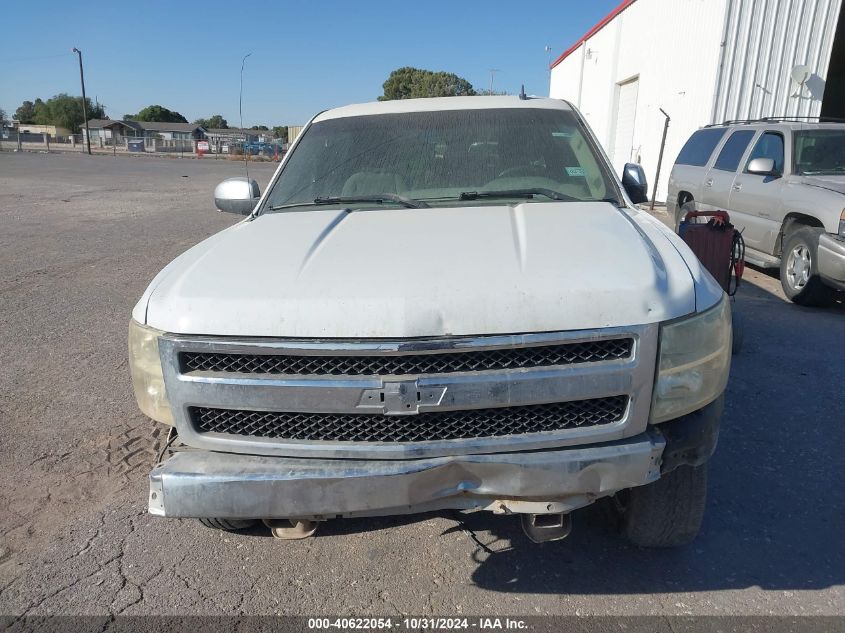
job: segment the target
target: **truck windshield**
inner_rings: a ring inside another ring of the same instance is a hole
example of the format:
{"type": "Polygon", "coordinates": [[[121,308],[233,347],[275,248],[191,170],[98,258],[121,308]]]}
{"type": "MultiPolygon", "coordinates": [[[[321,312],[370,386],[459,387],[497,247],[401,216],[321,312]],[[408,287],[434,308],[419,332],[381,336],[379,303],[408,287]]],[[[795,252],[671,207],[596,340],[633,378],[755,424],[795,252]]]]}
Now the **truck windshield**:
{"type": "Polygon", "coordinates": [[[845,129],[814,129],[794,132],[794,173],[805,175],[820,175],[845,174],[845,129]]]}
{"type": "Polygon", "coordinates": [[[419,207],[455,204],[501,204],[509,199],[527,202],[618,200],[617,190],[573,111],[532,108],[502,108],[421,112],[345,117],[314,123],[305,132],[269,194],[265,210],[278,211],[308,206],[323,207],[331,200],[343,207],[409,206],[408,201],[419,203],[419,207]]]}

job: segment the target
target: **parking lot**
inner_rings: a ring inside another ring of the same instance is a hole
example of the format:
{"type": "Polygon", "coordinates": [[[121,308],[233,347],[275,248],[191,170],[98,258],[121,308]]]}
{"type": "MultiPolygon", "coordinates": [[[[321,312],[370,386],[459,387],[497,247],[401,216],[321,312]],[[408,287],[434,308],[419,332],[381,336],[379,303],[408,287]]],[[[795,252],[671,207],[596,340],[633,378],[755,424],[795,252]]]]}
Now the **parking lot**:
{"type": "MultiPolygon", "coordinates": [[[[460,614],[845,615],[845,502],[840,482],[845,469],[845,356],[845,303],[826,309],[802,308],[785,301],[776,277],[750,269],[736,300],[746,322],[745,348],[734,360],[719,448],[711,464],[710,496],[702,534],[692,546],[674,551],[640,551],[615,536],[602,504],[577,512],[572,536],[564,541],[535,545],[526,540],[515,517],[455,513],[327,522],[314,538],[299,542],[279,542],[260,529],[241,536],[207,529],[194,520],[163,520],[145,514],[146,478],[164,434],[138,411],[131,391],[126,358],[126,331],[132,306],[161,267],[187,248],[238,219],[214,211],[210,194],[218,180],[244,172],[241,163],[156,158],[2,153],[0,161],[0,467],[0,614],[289,614],[312,615],[460,614]]],[[[276,165],[252,164],[249,172],[264,188],[276,165]]]]}

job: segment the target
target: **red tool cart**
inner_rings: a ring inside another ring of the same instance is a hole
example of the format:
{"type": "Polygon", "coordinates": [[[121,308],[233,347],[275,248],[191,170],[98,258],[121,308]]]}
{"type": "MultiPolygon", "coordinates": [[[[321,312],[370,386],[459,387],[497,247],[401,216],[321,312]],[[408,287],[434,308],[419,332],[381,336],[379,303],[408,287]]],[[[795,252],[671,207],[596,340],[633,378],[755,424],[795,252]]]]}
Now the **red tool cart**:
{"type": "MultiPolygon", "coordinates": [[[[679,234],[705,267],[732,299],[739,287],[744,268],[745,245],[741,235],[730,222],[729,214],[724,211],[688,211],[679,227],[679,234]],[[697,218],[709,218],[706,223],[696,222],[697,218]]],[[[732,305],[733,333],[733,353],[737,354],[741,347],[744,333],[743,321],[734,304],[732,305]]]]}

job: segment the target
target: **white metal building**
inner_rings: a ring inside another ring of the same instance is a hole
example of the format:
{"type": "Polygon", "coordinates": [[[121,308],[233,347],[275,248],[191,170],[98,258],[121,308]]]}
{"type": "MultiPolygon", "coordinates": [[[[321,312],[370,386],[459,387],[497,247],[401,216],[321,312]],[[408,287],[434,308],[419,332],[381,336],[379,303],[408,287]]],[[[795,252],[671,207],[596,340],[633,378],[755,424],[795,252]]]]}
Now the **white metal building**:
{"type": "Polygon", "coordinates": [[[625,0],[551,64],[550,97],[567,99],[579,107],[598,136],[618,172],[626,162],[641,162],[649,180],[649,194],[654,183],[665,117],[660,108],[671,117],[656,199],[664,200],[668,174],[684,142],[694,130],[708,123],[768,116],[814,116],[845,117],[845,29],[840,18],[843,0],[625,0]]]}

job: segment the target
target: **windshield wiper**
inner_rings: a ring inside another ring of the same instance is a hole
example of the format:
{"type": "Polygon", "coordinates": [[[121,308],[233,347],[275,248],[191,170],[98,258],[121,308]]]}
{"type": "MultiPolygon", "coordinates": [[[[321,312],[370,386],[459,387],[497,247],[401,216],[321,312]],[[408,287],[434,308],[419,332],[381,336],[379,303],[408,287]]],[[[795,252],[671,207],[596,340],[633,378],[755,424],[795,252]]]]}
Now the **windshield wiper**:
{"type": "Polygon", "coordinates": [[[397,203],[407,208],[429,208],[429,205],[424,202],[405,197],[397,194],[384,193],[378,194],[359,195],[349,196],[331,196],[315,198],[313,202],[316,205],[324,205],[342,203],[373,202],[382,203],[386,201],[397,203]]]}
{"type": "Polygon", "coordinates": [[[314,202],[310,201],[306,201],[302,202],[299,202],[270,206],[266,209],[270,211],[275,211],[292,208],[298,207],[309,206],[316,206],[314,202]]]}
{"type": "Polygon", "coordinates": [[[391,202],[395,202],[407,208],[429,208],[429,205],[422,201],[416,200],[395,194],[383,193],[382,194],[347,196],[328,196],[315,198],[313,201],[306,201],[276,205],[268,207],[268,211],[275,211],[306,206],[313,206],[362,202],[373,202],[382,203],[386,201],[391,202]]]}
{"type": "Polygon", "coordinates": [[[523,189],[497,190],[495,191],[472,191],[462,192],[458,195],[460,200],[472,200],[488,198],[502,198],[515,197],[532,198],[536,195],[540,195],[554,200],[565,201],[575,201],[579,199],[547,188],[525,188],[523,189]]]}
{"type": "Polygon", "coordinates": [[[613,204],[616,208],[624,208],[625,205],[622,204],[620,200],[614,197],[607,197],[596,201],[609,203],[613,204]]]}

